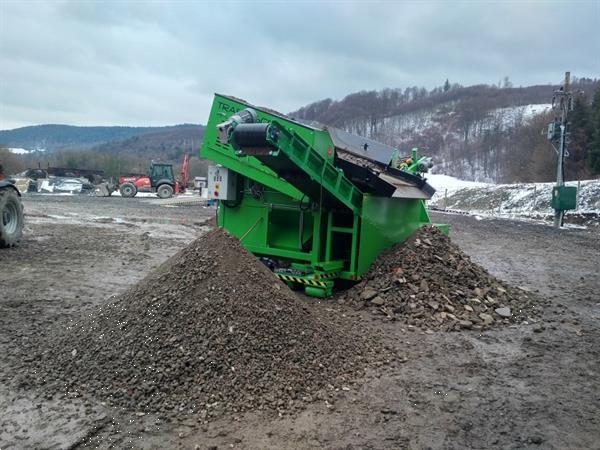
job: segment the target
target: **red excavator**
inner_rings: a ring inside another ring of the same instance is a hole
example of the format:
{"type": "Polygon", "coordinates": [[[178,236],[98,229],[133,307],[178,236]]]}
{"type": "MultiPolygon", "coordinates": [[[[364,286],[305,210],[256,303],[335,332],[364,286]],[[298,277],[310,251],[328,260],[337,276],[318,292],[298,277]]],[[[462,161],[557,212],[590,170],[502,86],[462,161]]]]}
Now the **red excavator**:
{"type": "Polygon", "coordinates": [[[189,172],[189,156],[186,152],[182,165],[181,176],[181,184],[174,176],[172,164],[160,163],[152,161],[150,166],[149,175],[137,175],[123,176],[119,177],[119,189],[121,196],[129,198],[133,197],[139,192],[155,192],[161,198],[170,198],[175,194],[184,193],[187,185],[189,172]]]}

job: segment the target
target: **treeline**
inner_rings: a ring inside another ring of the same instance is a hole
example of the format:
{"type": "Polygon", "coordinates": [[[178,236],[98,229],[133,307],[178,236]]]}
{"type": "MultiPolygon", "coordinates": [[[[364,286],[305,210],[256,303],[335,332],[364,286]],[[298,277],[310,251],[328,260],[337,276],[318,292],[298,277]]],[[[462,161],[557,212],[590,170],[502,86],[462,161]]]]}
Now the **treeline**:
{"type": "Polygon", "coordinates": [[[39,152],[28,154],[13,154],[6,148],[0,148],[0,161],[7,175],[20,173],[27,169],[34,168],[61,167],[71,169],[79,169],[103,171],[107,178],[116,177],[125,173],[139,173],[147,171],[148,161],[140,157],[124,156],[117,156],[90,150],[64,150],[53,153],[39,152]]]}
{"type": "MultiPolygon", "coordinates": [[[[133,174],[146,174],[152,158],[140,155],[117,155],[95,150],[64,150],[53,153],[37,152],[30,154],[13,154],[6,148],[0,148],[0,162],[6,175],[14,175],[29,169],[53,167],[61,167],[71,169],[80,169],[102,171],[106,179],[116,180],[120,175],[133,174]]],[[[205,160],[200,160],[197,154],[190,154],[189,175],[191,180],[195,176],[206,176],[209,162],[205,160]]],[[[178,157],[177,159],[160,158],[161,162],[172,163],[176,175],[181,171],[182,159],[178,157]]]]}
{"type": "Polygon", "coordinates": [[[25,158],[21,155],[17,155],[10,152],[6,147],[0,146],[0,169],[2,169],[0,172],[5,175],[9,175],[21,172],[29,168],[28,163],[25,158]]]}
{"type": "MultiPolygon", "coordinates": [[[[384,118],[432,109],[439,105],[460,102],[464,105],[460,114],[479,117],[482,111],[498,108],[548,102],[553,88],[547,85],[542,85],[514,88],[507,79],[502,86],[484,84],[465,87],[460,85],[448,83],[430,90],[417,86],[376,91],[362,91],[350,94],[339,101],[328,99],[313,103],[291,113],[290,116],[302,119],[315,121],[334,126],[343,126],[358,119],[367,122],[371,133],[375,133],[378,125],[384,118]]],[[[581,79],[574,82],[574,89],[580,89],[595,80],[581,79]]]]}
{"type": "Polygon", "coordinates": [[[568,130],[569,134],[568,145],[569,157],[573,165],[581,171],[588,169],[595,174],[600,174],[600,87],[598,87],[595,92],[591,102],[589,102],[585,96],[576,96],[573,111],[570,113],[568,130]]]}
{"type": "Polygon", "coordinates": [[[94,150],[116,155],[122,155],[141,156],[147,158],[160,158],[166,160],[181,160],[184,154],[197,155],[201,146],[203,139],[205,127],[200,125],[196,125],[189,127],[179,127],[172,129],[168,129],[158,132],[131,137],[125,140],[117,142],[111,142],[94,147],[94,150]]]}

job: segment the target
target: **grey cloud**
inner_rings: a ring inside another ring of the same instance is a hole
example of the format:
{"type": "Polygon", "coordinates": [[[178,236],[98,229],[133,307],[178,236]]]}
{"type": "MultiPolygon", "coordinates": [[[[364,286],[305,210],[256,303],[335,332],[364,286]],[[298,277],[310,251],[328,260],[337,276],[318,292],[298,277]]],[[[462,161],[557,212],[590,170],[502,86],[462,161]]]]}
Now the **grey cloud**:
{"type": "Polygon", "coordinates": [[[356,90],[417,85],[430,88],[442,84],[446,78],[464,84],[491,83],[508,74],[516,85],[558,82],[566,69],[578,76],[600,77],[600,38],[596,28],[600,20],[600,2],[524,2],[193,2],[189,1],[169,2],[30,2],[3,1],[0,10],[0,129],[40,123],[159,125],[186,122],[206,122],[213,92],[229,93],[283,111],[291,111],[307,103],[327,97],[338,98],[356,90]]]}

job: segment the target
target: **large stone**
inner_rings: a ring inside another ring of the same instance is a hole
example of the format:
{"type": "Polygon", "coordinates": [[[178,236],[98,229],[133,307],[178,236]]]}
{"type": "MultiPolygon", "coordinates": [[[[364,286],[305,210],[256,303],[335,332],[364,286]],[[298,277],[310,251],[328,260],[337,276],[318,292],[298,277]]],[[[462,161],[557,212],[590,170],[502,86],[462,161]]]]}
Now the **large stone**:
{"type": "Polygon", "coordinates": [[[471,321],[467,320],[460,320],[459,323],[461,328],[470,329],[473,327],[473,323],[471,321]]]}
{"type": "Polygon", "coordinates": [[[491,325],[494,321],[494,319],[492,315],[485,313],[481,313],[480,312],[479,317],[483,322],[484,325],[491,325]]]}
{"type": "Polygon", "coordinates": [[[500,308],[496,308],[495,310],[496,314],[504,318],[510,318],[512,315],[511,311],[509,307],[502,307],[500,308]]]}
{"type": "Polygon", "coordinates": [[[362,292],[360,296],[361,300],[366,301],[368,301],[377,296],[378,293],[379,292],[371,288],[365,288],[362,292]]]}
{"type": "Polygon", "coordinates": [[[379,296],[377,296],[372,299],[371,300],[371,304],[379,306],[383,305],[385,303],[384,299],[379,296]]]}

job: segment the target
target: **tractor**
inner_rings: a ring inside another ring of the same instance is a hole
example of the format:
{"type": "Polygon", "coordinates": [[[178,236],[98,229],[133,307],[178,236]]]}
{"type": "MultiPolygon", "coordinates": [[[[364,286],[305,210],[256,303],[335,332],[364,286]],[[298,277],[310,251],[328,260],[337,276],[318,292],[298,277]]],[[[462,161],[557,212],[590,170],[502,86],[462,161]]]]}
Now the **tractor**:
{"type": "Polygon", "coordinates": [[[24,224],[24,218],[23,207],[21,201],[21,194],[12,182],[5,180],[1,164],[0,167],[0,248],[5,248],[14,246],[21,238],[24,224]]]}
{"type": "Polygon", "coordinates": [[[141,175],[123,176],[119,177],[119,190],[122,197],[130,198],[135,196],[139,192],[155,192],[159,198],[165,199],[172,197],[174,193],[179,193],[183,188],[175,178],[172,165],[163,163],[152,162],[149,171],[149,175],[141,175]]]}

